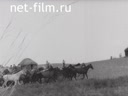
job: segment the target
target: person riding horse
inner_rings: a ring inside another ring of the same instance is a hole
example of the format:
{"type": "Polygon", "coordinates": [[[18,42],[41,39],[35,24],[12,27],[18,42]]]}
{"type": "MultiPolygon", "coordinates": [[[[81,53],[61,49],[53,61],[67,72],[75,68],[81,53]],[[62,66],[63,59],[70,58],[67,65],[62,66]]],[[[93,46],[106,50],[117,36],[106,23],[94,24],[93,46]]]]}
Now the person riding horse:
{"type": "Polygon", "coordinates": [[[45,70],[47,70],[53,68],[51,64],[47,61],[46,60],[46,65],[45,70]]]}

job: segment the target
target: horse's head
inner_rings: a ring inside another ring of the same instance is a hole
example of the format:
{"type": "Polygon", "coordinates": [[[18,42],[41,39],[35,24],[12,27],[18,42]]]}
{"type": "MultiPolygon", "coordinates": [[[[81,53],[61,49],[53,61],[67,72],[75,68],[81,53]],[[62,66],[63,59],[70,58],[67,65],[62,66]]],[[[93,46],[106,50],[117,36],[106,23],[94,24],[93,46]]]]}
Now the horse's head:
{"type": "Polygon", "coordinates": [[[92,64],[87,65],[92,69],[94,69],[92,65],[92,64]]]}
{"type": "Polygon", "coordinates": [[[9,69],[5,69],[3,72],[4,76],[5,75],[10,73],[9,69]]]}

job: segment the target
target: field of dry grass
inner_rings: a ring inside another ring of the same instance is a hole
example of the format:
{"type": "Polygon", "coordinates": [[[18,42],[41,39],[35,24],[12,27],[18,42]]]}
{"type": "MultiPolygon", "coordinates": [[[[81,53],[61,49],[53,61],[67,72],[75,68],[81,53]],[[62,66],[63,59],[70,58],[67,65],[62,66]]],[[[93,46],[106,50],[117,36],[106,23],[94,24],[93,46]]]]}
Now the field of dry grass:
{"type": "Polygon", "coordinates": [[[128,96],[128,77],[126,76],[122,77],[121,77],[113,79],[94,79],[82,80],[74,81],[76,80],[70,81],[63,81],[54,83],[46,84],[41,84],[43,85],[37,84],[30,84],[26,85],[16,86],[16,90],[14,92],[12,96],[128,96]]]}

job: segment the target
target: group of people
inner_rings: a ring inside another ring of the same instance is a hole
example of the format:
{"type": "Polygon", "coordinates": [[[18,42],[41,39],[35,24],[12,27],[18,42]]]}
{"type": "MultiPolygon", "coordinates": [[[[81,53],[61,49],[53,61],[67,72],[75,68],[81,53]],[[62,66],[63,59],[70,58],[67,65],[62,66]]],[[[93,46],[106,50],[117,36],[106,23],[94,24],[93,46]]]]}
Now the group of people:
{"type": "Polygon", "coordinates": [[[56,82],[60,77],[64,80],[65,79],[72,80],[74,77],[77,81],[77,74],[82,74],[83,76],[82,80],[83,79],[84,79],[86,75],[87,79],[88,77],[87,73],[90,68],[93,69],[93,68],[92,64],[90,64],[86,65],[85,63],[79,64],[81,63],[75,64],[76,65],[70,64],[66,65],[64,59],[63,62],[63,67],[61,68],[57,67],[53,67],[47,60],[46,62],[46,66],[44,67],[40,67],[34,68],[30,70],[28,70],[25,68],[21,70],[20,69],[17,73],[11,74],[4,74],[4,75],[0,77],[0,84],[3,86],[9,86],[9,84],[14,84],[16,85],[17,83],[21,84],[34,83],[38,82],[39,83],[45,82],[47,83],[52,82],[56,82]]]}

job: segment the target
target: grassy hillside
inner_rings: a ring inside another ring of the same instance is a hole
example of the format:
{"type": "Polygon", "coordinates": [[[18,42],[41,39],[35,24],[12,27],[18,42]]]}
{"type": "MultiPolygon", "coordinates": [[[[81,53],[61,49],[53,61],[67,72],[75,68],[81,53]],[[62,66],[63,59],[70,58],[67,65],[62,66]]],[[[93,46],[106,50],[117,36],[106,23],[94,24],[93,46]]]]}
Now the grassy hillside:
{"type": "Polygon", "coordinates": [[[76,81],[66,81],[53,83],[47,84],[41,84],[43,85],[37,84],[32,84],[17,86],[15,91],[14,92],[12,96],[127,96],[128,92],[128,77],[118,77],[120,78],[110,79],[92,79],[86,80],[88,79],[76,81]]]}
{"type": "Polygon", "coordinates": [[[94,62],[90,62],[93,64],[94,68],[94,70],[90,70],[89,73],[90,78],[110,78],[122,76],[128,75],[128,58],[114,58],[116,59],[108,60],[94,62]]]}

